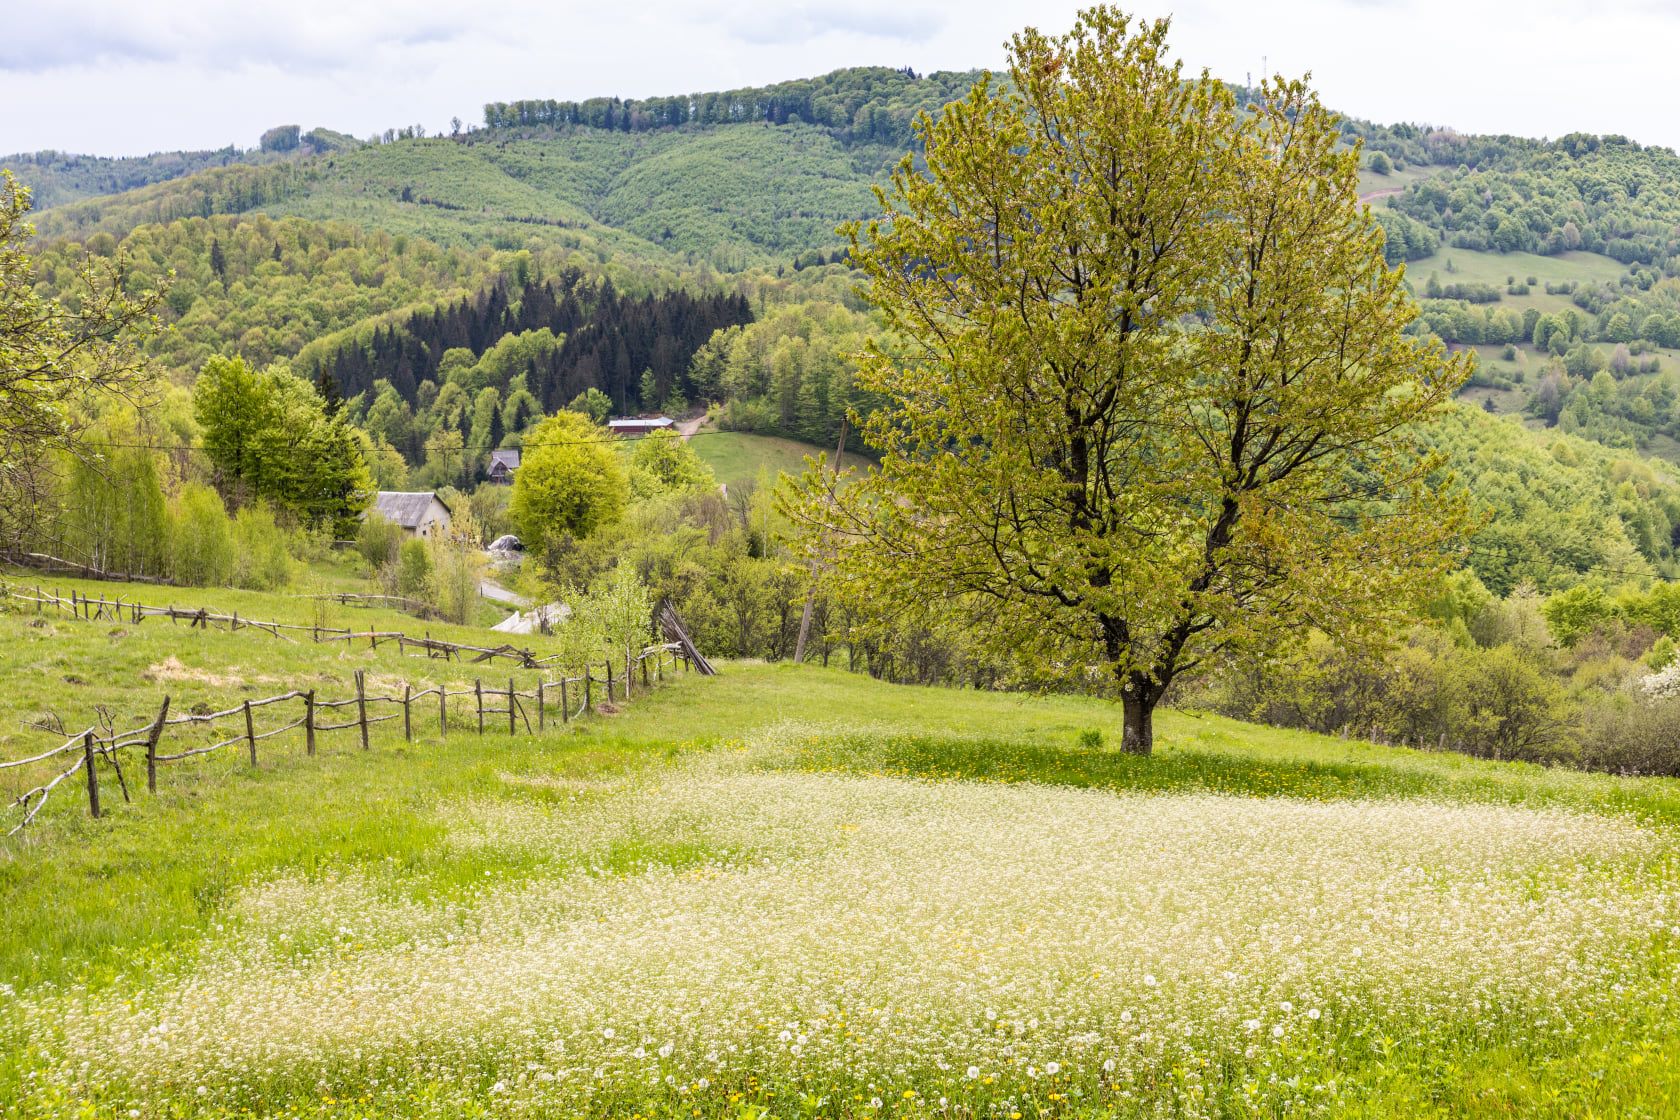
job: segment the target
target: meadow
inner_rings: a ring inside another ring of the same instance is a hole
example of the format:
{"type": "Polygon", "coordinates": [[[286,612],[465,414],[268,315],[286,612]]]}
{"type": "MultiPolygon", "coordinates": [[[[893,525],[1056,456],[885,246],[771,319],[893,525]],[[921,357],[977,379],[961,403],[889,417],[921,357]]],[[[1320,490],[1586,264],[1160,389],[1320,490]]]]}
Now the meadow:
{"type": "MultiPolygon", "coordinates": [[[[1119,755],[1119,711],[1101,701],[889,686],[841,671],[737,662],[714,678],[676,677],[619,709],[537,736],[417,735],[380,724],[368,753],[341,736],[312,758],[283,738],[257,768],[223,754],[166,769],[155,798],[140,794],[96,822],[67,797],[0,850],[0,1111],[5,1116],[1255,1116],[1670,1115],[1680,1103],[1680,1034],[1674,1008],[1678,790],[1670,783],[1485,762],[1258,727],[1186,711],[1162,714],[1155,758],[1119,755]]],[[[40,619],[0,614],[10,670],[5,757],[42,736],[16,729],[32,698],[58,697],[66,723],[97,693],[143,713],[166,688],[184,705],[235,703],[305,671],[339,689],[356,667],[389,679],[474,672],[389,652],[281,644],[266,635],[40,619]]],[[[253,593],[201,592],[256,618],[315,610],[306,600],[253,593]]]]}
{"type": "MultiPolygon", "coordinates": [[[[779,474],[798,476],[804,472],[806,457],[824,456],[831,466],[834,450],[783,437],[733,431],[708,430],[698,432],[692,445],[697,454],[722,484],[736,486],[757,481],[761,472],[767,471],[772,480],[779,474]]],[[[843,459],[845,466],[862,468],[868,461],[849,451],[843,459]]]]}

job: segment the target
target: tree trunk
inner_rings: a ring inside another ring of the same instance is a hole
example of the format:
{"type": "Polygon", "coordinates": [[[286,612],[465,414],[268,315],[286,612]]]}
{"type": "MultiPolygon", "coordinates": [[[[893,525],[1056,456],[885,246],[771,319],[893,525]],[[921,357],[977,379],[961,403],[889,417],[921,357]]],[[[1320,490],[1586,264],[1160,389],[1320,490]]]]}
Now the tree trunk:
{"type": "Polygon", "coordinates": [[[1148,756],[1152,753],[1153,739],[1153,713],[1157,696],[1148,690],[1135,690],[1128,688],[1122,692],[1123,716],[1123,728],[1122,749],[1125,753],[1148,756]]]}

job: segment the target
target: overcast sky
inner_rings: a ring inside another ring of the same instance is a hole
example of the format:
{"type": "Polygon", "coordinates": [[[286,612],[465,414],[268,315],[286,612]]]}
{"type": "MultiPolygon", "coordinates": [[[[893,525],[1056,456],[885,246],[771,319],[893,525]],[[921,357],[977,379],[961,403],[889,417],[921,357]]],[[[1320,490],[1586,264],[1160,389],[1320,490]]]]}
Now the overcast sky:
{"type": "MultiPolygon", "coordinates": [[[[183,148],[250,147],[271,124],[322,125],[359,136],[410,123],[445,129],[451,116],[477,122],[484,102],[529,97],[646,96],[769,83],[859,64],[911,66],[920,71],[1001,65],[1007,35],[1028,22],[1048,31],[1066,29],[1078,0],[931,2],[927,0],[792,0],[786,3],[740,0],[495,4],[440,0],[23,0],[8,13],[0,46],[0,153],[46,148],[114,155],[183,148]]],[[[1620,132],[1640,141],[1680,147],[1673,54],[1680,41],[1680,5],[1659,0],[1529,0],[1521,5],[1480,0],[1300,0],[1269,3],[1163,0],[1124,7],[1141,14],[1174,16],[1173,47],[1187,64],[1235,81],[1269,70],[1294,75],[1309,71],[1328,104],[1365,119],[1449,124],[1463,130],[1553,137],[1571,131],[1620,132]]]]}

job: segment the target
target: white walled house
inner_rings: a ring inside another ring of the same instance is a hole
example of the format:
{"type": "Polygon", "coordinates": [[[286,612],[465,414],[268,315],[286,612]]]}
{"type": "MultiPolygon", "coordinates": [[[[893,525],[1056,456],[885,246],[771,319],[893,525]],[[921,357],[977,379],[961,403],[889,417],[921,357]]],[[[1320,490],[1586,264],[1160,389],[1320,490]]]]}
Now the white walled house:
{"type": "Polygon", "coordinates": [[[451,526],[452,516],[448,506],[433,492],[390,492],[382,491],[377,494],[372,510],[406,530],[413,537],[428,538],[438,533],[447,533],[451,526]]]}

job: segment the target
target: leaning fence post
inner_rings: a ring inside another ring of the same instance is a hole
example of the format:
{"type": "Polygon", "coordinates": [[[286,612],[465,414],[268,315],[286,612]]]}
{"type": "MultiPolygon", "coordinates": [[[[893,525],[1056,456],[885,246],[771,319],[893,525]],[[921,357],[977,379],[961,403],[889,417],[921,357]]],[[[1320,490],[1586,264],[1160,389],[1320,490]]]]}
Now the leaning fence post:
{"type": "Polygon", "coordinates": [[[412,737],[410,713],[411,695],[412,689],[410,684],[405,682],[403,700],[403,713],[405,741],[412,742],[412,737]]]}
{"type": "Polygon", "coordinates": [[[480,679],[475,679],[475,692],[477,708],[478,731],[481,736],[484,730],[484,720],[483,697],[482,683],[480,679]]]}
{"type": "Polygon", "coordinates": [[[93,735],[90,730],[83,735],[84,762],[91,816],[98,819],[101,815],[98,782],[93,745],[93,735]]]}
{"type": "Polygon", "coordinates": [[[258,765],[256,740],[254,730],[250,701],[246,699],[243,703],[243,708],[251,764],[254,768],[258,765]]]}
{"type": "Polygon", "coordinates": [[[516,703],[515,682],[514,678],[510,676],[508,684],[508,708],[509,730],[510,736],[516,735],[516,715],[517,707],[516,703]]]}
{"type": "Polygon", "coordinates": [[[358,711],[358,720],[362,746],[364,750],[369,749],[368,726],[366,712],[365,681],[364,670],[355,670],[356,695],[358,711]]]}
{"type": "Polygon", "coordinates": [[[305,716],[306,744],[306,753],[310,756],[314,756],[316,747],[315,738],[315,691],[311,689],[305,693],[304,698],[306,707],[305,716]]]}
{"type": "Polygon", "coordinates": [[[146,746],[148,787],[149,792],[155,794],[156,788],[157,749],[165,723],[171,698],[165,694],[160,711],[149,732],[146,746]]]}
{"type": "Polygon", "coordinates": [[[607,703],[612,704],[615,698],[613,668],[612,661],[609,656],[605,662],[606,679],[607,703]]]}

